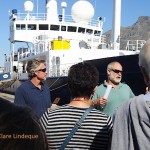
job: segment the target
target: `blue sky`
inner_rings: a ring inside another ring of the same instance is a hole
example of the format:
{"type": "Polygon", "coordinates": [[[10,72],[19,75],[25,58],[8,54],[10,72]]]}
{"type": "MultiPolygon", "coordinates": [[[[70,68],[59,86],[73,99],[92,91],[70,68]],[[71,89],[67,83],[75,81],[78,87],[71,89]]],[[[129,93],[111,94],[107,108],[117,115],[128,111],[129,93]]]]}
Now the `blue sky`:
{"type": "MultiPolygon", "coordinates": [[[[0,52],[0,66],[3,66],[4,62],[4,54],[10,54],[10,45],[8,40],[9,36],[9,18],[8,11],[14,9],[16,9],[21,12],[23,11],[24,13],[24,2],[27,0],[1,0],[0,5],[0,52]]],[[[141,0],[143,1],[137,0],[122,0],[121,22],[121,26],[126,27],[131,25],[136,22],[139,16],[150,16],[150,0],[141,0]]],[[[104,28],[104,32],[110,30],[112,27],[112,19],[113,5],[113,1],[115,0],[89,0],[93,5],[95,9],[95,19],[99,16],[101,16],[103,19],[105,16],[104,28]]],[[[30,0],[36,4],[37,1],[39,5],[38,10],[39,13],[43,13],[45,10],[45,0],[32,0],[30,0]]],[[[67,2],[66,14],[69,15],[70,15],[71,6],[78,0],[62,0],[66,2],[67,2]]],[[[60,8],[60,3],[63,1],[61,0],[57,0],[58,4],[58,8],[60,8]]],[[[35,13],[37,8],[35,4],[34,11],[35,11],[35,13]]]]}

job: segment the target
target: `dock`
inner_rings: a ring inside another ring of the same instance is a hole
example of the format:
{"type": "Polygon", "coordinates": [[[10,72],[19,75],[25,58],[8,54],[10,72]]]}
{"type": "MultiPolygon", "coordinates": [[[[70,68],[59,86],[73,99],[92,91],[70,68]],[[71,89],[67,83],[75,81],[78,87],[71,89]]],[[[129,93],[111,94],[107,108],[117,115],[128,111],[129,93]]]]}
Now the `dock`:
{"type": "MultiPolygon", "coordinates": [[[[14,101],[15,96],[11,94],[4,93],[0,92],[0,98],[2,98],[9,101],[13,103],[14,101]]],[[[53,108],[57,107],[57,103],[58,103],[60,99],[56,99],[53,103],[51,107],[52,108],[53,108]]]]}
{"type": "Polygon", "coordinates": [[[14,95],[9,94],[0,92],[0,98],[6,99],[7,100],[11,102],[14,102],[14,95]]]}

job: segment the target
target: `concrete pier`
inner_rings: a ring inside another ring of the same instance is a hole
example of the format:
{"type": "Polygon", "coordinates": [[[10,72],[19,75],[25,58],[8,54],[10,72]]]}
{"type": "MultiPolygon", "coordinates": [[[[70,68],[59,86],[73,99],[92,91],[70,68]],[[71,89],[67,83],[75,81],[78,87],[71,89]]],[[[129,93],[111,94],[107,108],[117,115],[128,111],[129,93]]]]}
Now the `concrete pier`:
{"type": "Polygon", "coordinates": [[[1,93],[0,91],[0,97],[9,101],[14,102],[14,95],[9,94],[5,93],[1,93]]]}

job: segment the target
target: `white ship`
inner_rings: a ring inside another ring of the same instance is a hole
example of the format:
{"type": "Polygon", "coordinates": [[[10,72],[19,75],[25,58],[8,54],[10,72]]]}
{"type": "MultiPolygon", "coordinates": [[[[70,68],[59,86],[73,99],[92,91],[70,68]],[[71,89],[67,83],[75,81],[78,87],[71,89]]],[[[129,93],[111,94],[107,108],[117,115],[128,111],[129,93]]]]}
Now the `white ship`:
{"type": "Polygon", "coordinates": [[[9,38],[11,47],[11,52],[10,56],[6,56],[5,60],[4,73],[11,73],[11,80],[8,82],[1,83],[1,90],[7,92],[14,94],[15,90],[20,84],[28,79],[26,68],[28,61],[37,57],[46,60],[46,68],[48,72],[46,83],[47,83],[50,89],[52,96],[52,101],[57,99],[61,99],[60,105],[69,102],[70,96],[68,89],[67,82],[67,77],[68,71],[71,65],[84,61],[88,61],[94,64],[99,69],[101,81],[106,78],[105,73],[107,64],[111,61],[116,60],[121,62],[123,66],[128,66],[129,70],[125,68],[125,73],[129,73],[127,77],[128,81],[132,81],[129,85],[132,83],[131,88],[135,84],[133,79],[133,75],[139,74],[139,79],[141,75],[137,67],[138,66],[137,62],[138,54],[140,49],[143,45],[145,41],[139,41],[133,45],[129,44],[127,50],[120,50],[120,32],[121,0],[114,0],[114,12],[112,42],[106,44],[106,40],[103,34],[103,19],[100,17],[93,20],[95,11],[94,8],[90,2],[86,0],[79,0],[72,5],[71,11],[71,15],[67,15],[65,12],[67,6],[67,2],[61,2],[59,6],[57,0],[46,0],[46,13],[33,13],[34,4],[30,1],[26,1],[24,4],[24,8],[26,13],[21,13],[16,10],[18,9],[13,9],[9,19],[10,21],[9,28],[10,26],[10,34],[9,38]],[[18,43],[25,44],[16,50],[16,46],[18,43]],[[58,7],[61,6],[62,13],[58,15],[58,7]],[[132,51],[133,46],[134,50],[132,51]]]}

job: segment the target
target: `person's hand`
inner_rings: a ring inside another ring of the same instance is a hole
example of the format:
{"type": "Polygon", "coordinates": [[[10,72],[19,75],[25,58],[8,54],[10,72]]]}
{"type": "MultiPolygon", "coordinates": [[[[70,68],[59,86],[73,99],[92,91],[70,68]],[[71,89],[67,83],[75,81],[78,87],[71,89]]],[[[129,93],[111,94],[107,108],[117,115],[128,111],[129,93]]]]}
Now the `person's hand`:
{"type": "Polygon", "coordinates": [[[99,105],[103,108],[107,103],[107,99],[106,99],[102,97],[98,99],[99,103],[99,105]]]}
{"type": "Polygon", "coordinates": [[[107,103],[107,99],[106,99],[102,97],[98,99],[94,101],[93,101],[92,105],[95,107],[99,105],[103,108],[107,103]]]}

